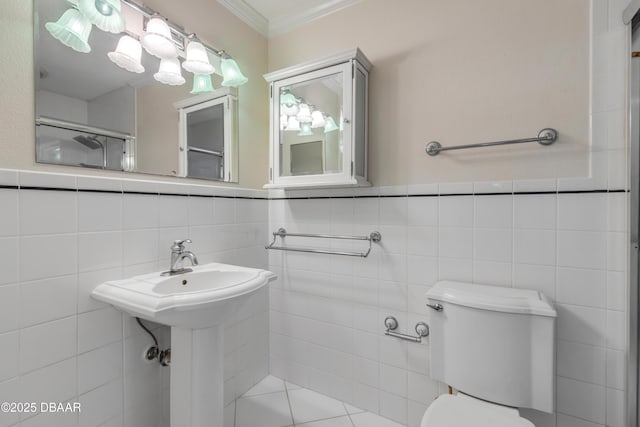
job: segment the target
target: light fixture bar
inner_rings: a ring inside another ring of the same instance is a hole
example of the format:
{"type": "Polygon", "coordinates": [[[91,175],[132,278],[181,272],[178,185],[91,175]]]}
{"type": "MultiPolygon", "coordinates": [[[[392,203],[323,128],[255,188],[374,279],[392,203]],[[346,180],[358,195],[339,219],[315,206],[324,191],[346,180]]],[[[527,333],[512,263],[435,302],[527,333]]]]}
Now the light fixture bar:
{"type": "MultiPolygon", "coordinates": [[[[147,18],[150,18],[155,15],[160,15],[156,11],[140,5],[131,0],[121,0],[121,2],[132,8],[147,18]]],[[[186,50],[186,44],[184,41],[190,40],[188,38],[194,34],[186,32],[183,28],[168,20],[165,20],[171,31],[183,38],[183,45],[186,50]]],[[[232,57],[223,50],[217,49],[201,42],[209,52],[223,59],[229,59],[232,57]]]]}

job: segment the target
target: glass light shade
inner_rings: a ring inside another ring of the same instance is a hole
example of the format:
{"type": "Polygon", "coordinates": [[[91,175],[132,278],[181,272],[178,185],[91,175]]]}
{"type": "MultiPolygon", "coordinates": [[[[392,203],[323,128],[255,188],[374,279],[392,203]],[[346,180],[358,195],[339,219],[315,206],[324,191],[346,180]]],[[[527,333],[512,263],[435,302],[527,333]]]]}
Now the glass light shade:
{"type": "Polygon", "coordinates": [[[294,116],[289,116],[288,121],[286,128],[287,131],[301,131],[300,124],[294,116]]]}
{"type": "Polygon", "coordinates": [[[288,117],[286,114],[282,114],[280,117],[280,130],[285,130],[287,126],[288,122],[288,117]]]}
{"type": "Polygon", "coordinates": [[[286,92],[281,95],[280,101],[281,105],[288,107],[297,106],[298,103],[295,96],[291,93],[290,92],[286,92]]]}
{"type": "Polygon", "coordinates": [[[210,64],[206,49],[203,44],[197,41],[190,41],[187,46],[186,55],[186,60],[183,62],[182,67],[189,72],[196,74],[204,74],[208,75],[213,73],[215,70],[214,66],[210,64]]]}
{"type": "Polygon", "coordinates": [[[297,107],[299,107],[299,111],[296,117],[297,120],[302,123],[306,123],[306,122],[310,123],[312,122],[312,118],[310,108],[307,104],[301,104],[297,107]]]}
{"type": "Polygon", "coordinates": [[[338,130],[339,128],[336,124],[334,120],[331,116],[328,116],[325,121],[324,132],[325,133],[327,133],[338,130]]]}
{"type": "Polygon", "coordinates": [[[207,74],[195,74],[193,81],[193,86],[191,94],[200,94],[213,92],[214,88],[212,83],[211,76],[207,74]]]}
{"type": "Polygon", "coordinates": [[[248,78],[242,74],[236,62],[232,59],[223,59],[220,66],[223,78],[222,86],[228,87],[232,86],[234,87],[239,86],[245,84],[248,80],[248,78]]]}
{"type": "Polygon", "coordinates": [[[110,52],[107,54],[110,60],[120,67],[134,73],[143,73],[145,70],[141,63],[142,48],[139,42],[135,39],[127,35],[123,35],[120,39],[114,52],[110,52]]]}
{"type": "Polygon", "coordinates": [[[117,34],[123,32],[126,26],[125,21],[121,13],[121,4],[120,0],[78,0],[78,7],[81,13],[93,24],[100,29],[104,31],[117,34]]]}
{"type": "Polygon", "coordinates": [[[285,105],[281,105],[281,113],[290,116],[295,116],[299,113],[299,109],[298,105],[293,104],[295,105],[293,105],[289,107],[285,105]]]}
{"type": "Polygon", "coordinates": [[[146,31],[142,36],[140,41],[145,50],[150,54],[162,59],[171,58],[176,58],[178,55],[178,51],[176,46],[171,37],[171,31],[164,19],[158,16],[154,16],[148,21],[146,31]]]}
{"type": "Polygon", "coordinates": [[[92,25],[86,17],[76,9],[72,8],[66,11],[56,22],[45,23],[45,27],[51,35],[65,45],[76,51],[83,53],[87,53],[91,51],[91,47],[88,43],[88,39],[92,29],[92,25]]]}
{"type": "Polygon", "coordinates": [[[325,120],[324,116],[322,112],[318,110],[316,110],[311,114],[312,120],[311,128],[317,128],[324,127],[325,125],[325,120]]]}
{"type": "Polygon", "coordinates": [[[310,136],[314,135],[313,131],[311,129],[311,124],[309,123],[301,123],[300,128],[300,132],[296,135],[301,136],[310,136]]]}
{"type": "Polygon", "coordinates": [[[160,63],[159,71],[154,74],[154,78],[158,81],[164,84],[175,86],[184,84],[185,80],[181,74],[180,61],[176,58],[169,58],[165,59],[162,59],[160,63]]]}

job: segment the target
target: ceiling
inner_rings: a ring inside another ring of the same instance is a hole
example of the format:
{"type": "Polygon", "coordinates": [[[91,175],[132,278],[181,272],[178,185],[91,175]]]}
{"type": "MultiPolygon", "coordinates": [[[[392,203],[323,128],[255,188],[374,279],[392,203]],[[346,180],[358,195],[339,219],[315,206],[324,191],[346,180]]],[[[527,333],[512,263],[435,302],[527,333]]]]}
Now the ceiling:
{"type": "Polygon", "coordinates": [[[233,13],[260,33],[268,37],[284,33],[302,25],[360,2],[361,0],[217,0],[233,13]]]}

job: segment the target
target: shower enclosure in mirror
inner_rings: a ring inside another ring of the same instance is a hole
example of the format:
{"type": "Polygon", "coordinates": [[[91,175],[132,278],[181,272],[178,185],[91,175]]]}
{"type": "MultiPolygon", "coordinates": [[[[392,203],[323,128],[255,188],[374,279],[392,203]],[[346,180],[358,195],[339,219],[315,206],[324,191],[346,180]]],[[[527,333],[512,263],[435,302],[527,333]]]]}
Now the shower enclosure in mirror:
{"type": "MultiPolygon", "coordinates": [[[[138,40],[143,41],[145,34],[152,32],[149,17],[140,11],[145,9],[128,0],[122,1],[70,2],[66,0],[34,0],[35,32],[35,63],[36,161],[42,163],[233,182],[238,180],[237,118],[235,113],[237,101],[235,88],[214,90],[210,75],[188,71],[187,59],[182,65],[177,58],[161,59],[142,49],[138,40]],[[89,15],[82,8],[86,3],[112,8],[113,16],[119,7],[122,19],[115,28],[103,23],[104,31],[96,23],[80,28],[89,15]],[[188,104],[192,107],[203,100],[208,101],[217,100],[218,109],[203,110],[198,114],[182,114],[180,107],[188,104]],[[181,141],[183,127],[199,134],[198,140],[184,145],[181,141]],[[123,43],[135,47],[123,55],[123,43]]],[[[172,29],[168,37],[158,37],[179,55],[186,56],[188,46],[198,39],[179,39],[172,29]]],[[[203,56],[197,64],[201,73],[219,70],[224,60],[203,49],[203,56]]],[[[234,80],[225,75],[226,86],[233,86],[245,83],[240,72],[234,80]]]]}
{"type": "Polygon", "coordinates": [[[265,79],[271,83],[271,159],[270,182],[266,188],[287,188],[366,185],[367,139],[367,97],[369,62],[360,50],[356,49],[319,60],[288,68],[265,75],[265,79]]]}

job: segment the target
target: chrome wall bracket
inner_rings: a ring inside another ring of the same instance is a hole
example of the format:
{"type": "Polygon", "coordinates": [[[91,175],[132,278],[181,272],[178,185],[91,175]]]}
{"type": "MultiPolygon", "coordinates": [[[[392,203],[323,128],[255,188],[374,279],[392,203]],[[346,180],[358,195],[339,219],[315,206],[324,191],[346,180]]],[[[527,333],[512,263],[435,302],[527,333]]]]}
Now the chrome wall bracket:
{"type": "Polygon", "coordinates": [[[395,331],[398,327],[398,322],[396,318],[392,316],[385,317],[384,323],[386,328],[385,335],[391,336],[405,340],[418,343],[422,342],[422,338],[429,336],[429,326],[424,322],[418,322],[415,326],[415,330],[418,336],[414,336],[401,333],[395,331]]]}

